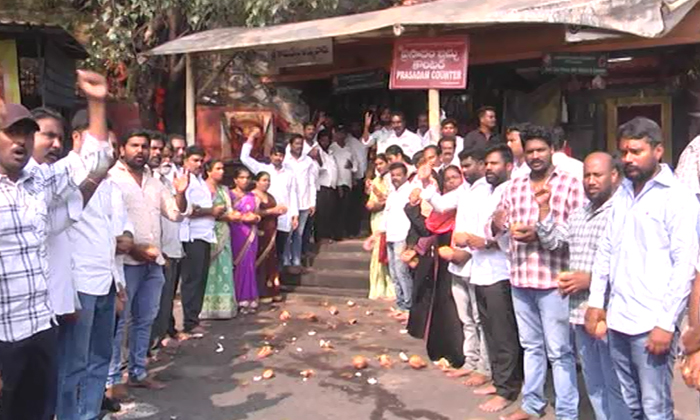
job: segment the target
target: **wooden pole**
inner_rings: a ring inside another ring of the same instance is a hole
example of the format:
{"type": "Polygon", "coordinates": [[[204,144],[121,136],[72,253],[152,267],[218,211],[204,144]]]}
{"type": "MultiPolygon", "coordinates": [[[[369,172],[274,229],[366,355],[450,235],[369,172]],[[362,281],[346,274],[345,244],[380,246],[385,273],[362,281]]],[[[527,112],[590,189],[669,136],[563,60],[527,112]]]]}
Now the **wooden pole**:
{"type": "Polygon", "coordinates": [[[186,63],[186,85],[185,90],[186,98],[186,140],[188,145],[195,145],[195,127],[196,123],[195,110],[195,86],[191,55],[187,53],[185,57],[186,63]]]}
{"type": "Polygon", "coordinates": [[[433,141],[436,143],[440,140],[440,94],[438,89],[428,89],[428,112],[429,124],[432,136],[433,141]]]}

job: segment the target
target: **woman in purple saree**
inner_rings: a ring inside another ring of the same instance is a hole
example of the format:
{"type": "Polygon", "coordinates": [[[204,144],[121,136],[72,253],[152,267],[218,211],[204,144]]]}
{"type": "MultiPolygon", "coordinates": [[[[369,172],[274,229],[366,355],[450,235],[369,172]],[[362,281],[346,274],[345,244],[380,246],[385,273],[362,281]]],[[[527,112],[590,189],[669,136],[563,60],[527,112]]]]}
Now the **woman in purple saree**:
{"type": "Polygon", "coordinates": [[[255,264],[258,245],[258,235],[257,224],[261,220],[257,212],[257,206],[255,196],[249,189],[251,174],[245,167],[239,167],[234,172],[234,187],[231,191],[231,198],[233,210],[241,212],[241,221],[230,223],[232,249],[234,269],[234,279],[236,295],[240,308],[240,312],[244,314],[256,311],[258,304],[258,295],[255,264]]]}

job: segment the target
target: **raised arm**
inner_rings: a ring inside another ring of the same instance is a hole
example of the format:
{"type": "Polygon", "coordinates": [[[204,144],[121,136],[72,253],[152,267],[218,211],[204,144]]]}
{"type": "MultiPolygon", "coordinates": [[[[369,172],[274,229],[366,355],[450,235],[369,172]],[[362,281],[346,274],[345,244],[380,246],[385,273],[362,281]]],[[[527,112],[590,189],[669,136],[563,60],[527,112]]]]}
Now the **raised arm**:
{"type": "Polygon", "coordinates": [[[251,171],[256,174],[265,170],[267,167],[250,156],[254,143],[255,139],[259,133],[259,129],[255,128],[251,132],[248,137],[247,141],[243,144],[241,149],[240,158],[241,162],[251,171]]]}
{"type": "Polygon", "coordinates": [[[369,112],[365,113],[363,133],[360,140],[364,145],[368,146],[372,146],[376,143],[376,138],[372,137],[370,132],[372,120],[372,114],[369,112]]]}
{"type": "Polygon", "coordinates": [[[176,193],[174,197],[162,183],[159,183],[160,187],[160,204],[161,214],[168,219],[174,222],[178,222],[182,221],[184,217],[192,213],[192,209],[188,207],[188,202],[186,196],[186,192],[189,186],[190,173],[186,171],[183,175],[179,176],[176,175],[173,181],[173,186],[176,193]]]}

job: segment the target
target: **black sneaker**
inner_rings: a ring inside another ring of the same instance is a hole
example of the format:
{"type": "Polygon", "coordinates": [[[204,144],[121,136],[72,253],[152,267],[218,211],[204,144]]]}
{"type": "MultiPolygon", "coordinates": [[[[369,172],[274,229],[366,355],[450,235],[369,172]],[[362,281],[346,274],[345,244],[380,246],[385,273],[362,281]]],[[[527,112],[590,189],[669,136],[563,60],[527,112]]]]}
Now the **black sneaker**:
{"type": "Polygon", "coordinates": [[[104,396],[103,399],[101,407],[102,410],[105,410],[110,412],[115,413],[119,412],[121,410],[121,406],[119,402],[115,400],[113,400],[104,396]]]}

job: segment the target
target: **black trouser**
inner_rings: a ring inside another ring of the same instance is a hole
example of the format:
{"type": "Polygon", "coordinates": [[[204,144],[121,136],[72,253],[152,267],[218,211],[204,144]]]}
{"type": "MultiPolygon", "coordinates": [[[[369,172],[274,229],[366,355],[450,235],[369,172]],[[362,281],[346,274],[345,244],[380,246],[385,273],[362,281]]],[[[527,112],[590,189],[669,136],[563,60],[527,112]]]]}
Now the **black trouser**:
{"type": "Polygon", "coordinates": [[[338,219],[337,208],[337,191],[332,188],[322,186],[318,192],[317,197],[316,215],[315,219],[316,239],[330,239],[334,237],[335,233],[334,223],[339,223],[342,221],[338,219]]]}
{"type": "Polygon", "coordinates": [[[290,233],[278,230],[277,229],[276,234],[275,243],[278,261],[279,265],[282,266],[284,261],[284,254],[289,238],[290,233]]]}
{"type": "Polygon", "coordinates": [[[348,215],[346,226],[348,235],[351,236],[356,237],[360,235],[363,221],[368,218],[368,213],[365,207],[365,204],[368,198],[365,193],[364,184],[364,179],[355,180],[351,193],[351,209],[348,215]]]}
{"type": "Polygon", "coordinates": [[[348,186],[337,186],[337,204],[336,202],[337,215],[333,218],[334,222],[333,225],[334,229],[334,239],[339,241],[349,236],[349,231],[348,227],[350,218],[354,217],[352,205],[353,205],[352,201],[351,188],[348,186]]]}
{"type": "Polygon", "coordinates": [[[163,268],[165,280],[161,296],[159,312],[152,326],[151,341],[153,343],[159,344],[160,340],[164,339],[167,335],[171,337],[175,337],[177,333],[175,326],[175,320],[173,314],[173,305],[177,289],[180,279],[182,264],[182,259],[166,257],[166,264],[163,268]]]}
{"type": "Polygon", "coordinates": [[[517,326],[512,302],[510,281],[504,280],[489,286],[475,286],[475,292],[478,310],[484,332],[491,365],[492,379],[498,395],[512,401],[516,400],[520,392],[523,380],[523,351],[520,345],[517,326]]]}
{"type": "Polygon", "coordinates": [[[58,372],[57,360],[58,350],[58,329],[54,327],[17,342],[0,342],[0,374],[3,384],[0,400],[0,420],[48,420],[53,418],[56,400],[58,380],[57,376],[58,372]]]}
{"type": "Polygon", "coordinates": [[[194,240],[196,241],[183,243],[185,255],[182,268],[181,301],[182,301],[184,324],[184,331],[189,332],[199,324],[199,315],[202,308],[210,262],[211,245],[205,241],[199,240],[194,240]]]}

